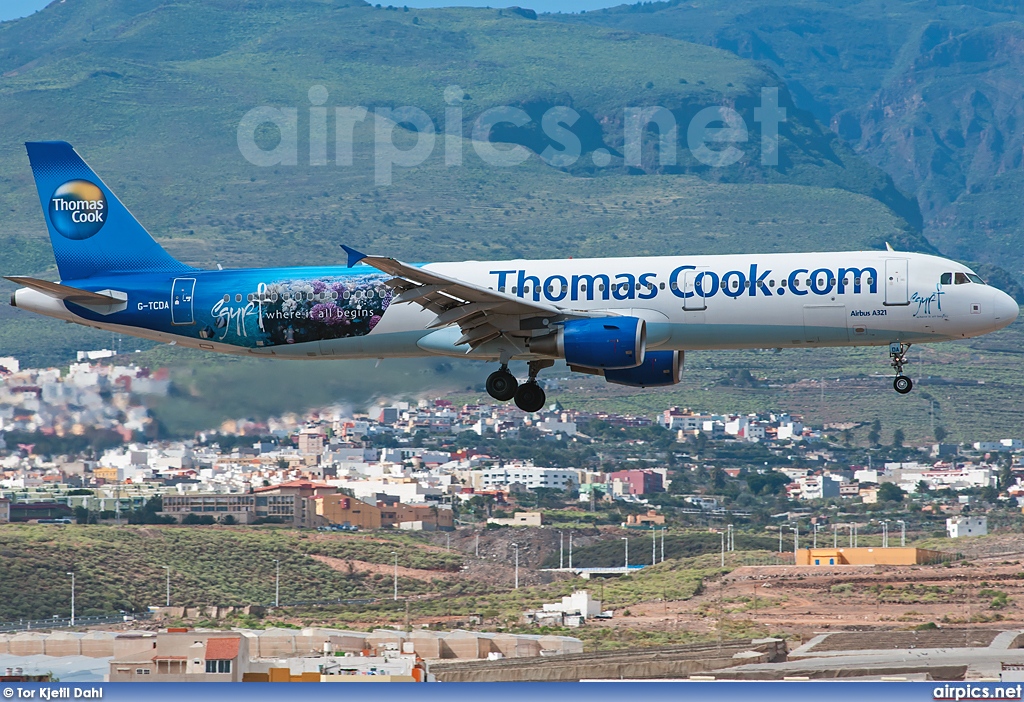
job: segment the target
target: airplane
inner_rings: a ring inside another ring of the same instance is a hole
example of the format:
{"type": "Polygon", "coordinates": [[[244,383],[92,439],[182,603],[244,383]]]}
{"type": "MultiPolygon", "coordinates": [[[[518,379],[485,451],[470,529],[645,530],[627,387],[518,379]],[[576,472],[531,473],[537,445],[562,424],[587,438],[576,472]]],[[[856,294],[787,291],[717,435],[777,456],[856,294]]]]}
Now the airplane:
{"type": "Polygon", "coordinates": [[[476,359],[499,365],[486,381],[487,393],[497,401],[513,400],[526,413],[541,410],[547,401],[537,373],[561,360],[575,371],[603,376],[608,382],[637,387],[665,386],[679,383],[686,350],[888,346],[895,391],[906,395],[914,384],[904,372],[910,345],[976,337],[1004,328],[1018,318],[1018,303],[960,263],[933,255],[887,250],[775,254],[699,255],[555,260],[464,261],[413,265],[344,246],[346,266],[213,270],[195,268],[175,260],[152,237],[67,142],[28,142],[26,146],[60,276],[59,283],[22,276],[7,277],[21,287],[10,298],[13,307],[91,327],[213,352],[286,359],[342,359],[441,356],[476,359]],[[527,361],[529,373],[523,384],[508,370],[511,360],[527,361]]]}

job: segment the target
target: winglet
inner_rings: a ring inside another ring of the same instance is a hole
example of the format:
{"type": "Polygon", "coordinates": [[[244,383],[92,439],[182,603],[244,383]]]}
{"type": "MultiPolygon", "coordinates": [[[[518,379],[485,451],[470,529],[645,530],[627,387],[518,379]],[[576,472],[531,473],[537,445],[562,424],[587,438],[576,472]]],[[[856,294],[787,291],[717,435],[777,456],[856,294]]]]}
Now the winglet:
{"type": "Polygon", "coordinates": [[[895,250],[888,241],[887,243],[886,241],[886,250],[890,252],[894,252],[895,250]]]}
{"type": "Polygon", "coordinates": [[[341,248],[348,254],[348,262],[347,264],[349,268],[353,267],[368,256],[345,245],[341,245],[341,248]]]}

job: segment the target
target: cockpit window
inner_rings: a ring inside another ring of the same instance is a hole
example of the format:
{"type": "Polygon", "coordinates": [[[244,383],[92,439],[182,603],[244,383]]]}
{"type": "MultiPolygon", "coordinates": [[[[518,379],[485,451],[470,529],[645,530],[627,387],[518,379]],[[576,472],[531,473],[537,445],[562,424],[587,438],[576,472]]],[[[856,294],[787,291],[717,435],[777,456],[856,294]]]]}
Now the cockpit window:
{"type": "Polygon", "coordinates": [[[954,282],[956,285],[965,284],[971,282],[967,275],[960,272],[955,272],[954,282]]]}
{"type": "Polygon", "coordinates": [[[940,284],[945,285],[951,285],[953,276],[952,272],[942,273],[940,279],[940,284]]]}
{"type": "Polygon", "coordinates": [[[984,281],[977,274],[968,274],[968,278],[972,281],[971,282],[984,285],[984,281]]]}

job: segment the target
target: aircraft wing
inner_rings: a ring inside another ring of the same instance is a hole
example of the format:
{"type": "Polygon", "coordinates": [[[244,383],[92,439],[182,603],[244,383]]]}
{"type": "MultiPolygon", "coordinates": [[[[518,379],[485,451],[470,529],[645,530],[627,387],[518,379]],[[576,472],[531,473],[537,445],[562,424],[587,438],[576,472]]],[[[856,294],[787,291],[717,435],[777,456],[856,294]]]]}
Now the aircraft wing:
{"type": "Polygon", "coordinates": [[[497,291],[403,263],[393,258],[367,255],[343,245],[348,257],[348,267],[363,263],[395,277],[385,283],[396,290],[390,304],[413,302],[438,315],[427,327],[440,328],[457,324],[463,333],[456,345],[466,344],[472,349],[503,334],[525,337],[532,335],[532,330],[543,330],[552,322],[566,319],[594,316],[587,312],[571,310],[497,291]]]}

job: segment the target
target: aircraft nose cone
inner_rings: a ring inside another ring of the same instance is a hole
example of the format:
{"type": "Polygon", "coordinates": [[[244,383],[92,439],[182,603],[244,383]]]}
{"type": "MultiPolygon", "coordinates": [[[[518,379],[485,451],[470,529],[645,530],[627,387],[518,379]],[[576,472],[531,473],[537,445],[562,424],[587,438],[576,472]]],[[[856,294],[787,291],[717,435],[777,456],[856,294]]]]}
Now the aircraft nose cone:
{"type": "Polygon", "coordinates": [[[996,290],[994,295],[993,306],[993,320],[1003,327],[1010,325],[1016,320],[1020,312],[1020,308],[1017,302],[1009,295],[1002,291],[996,290]]]}

